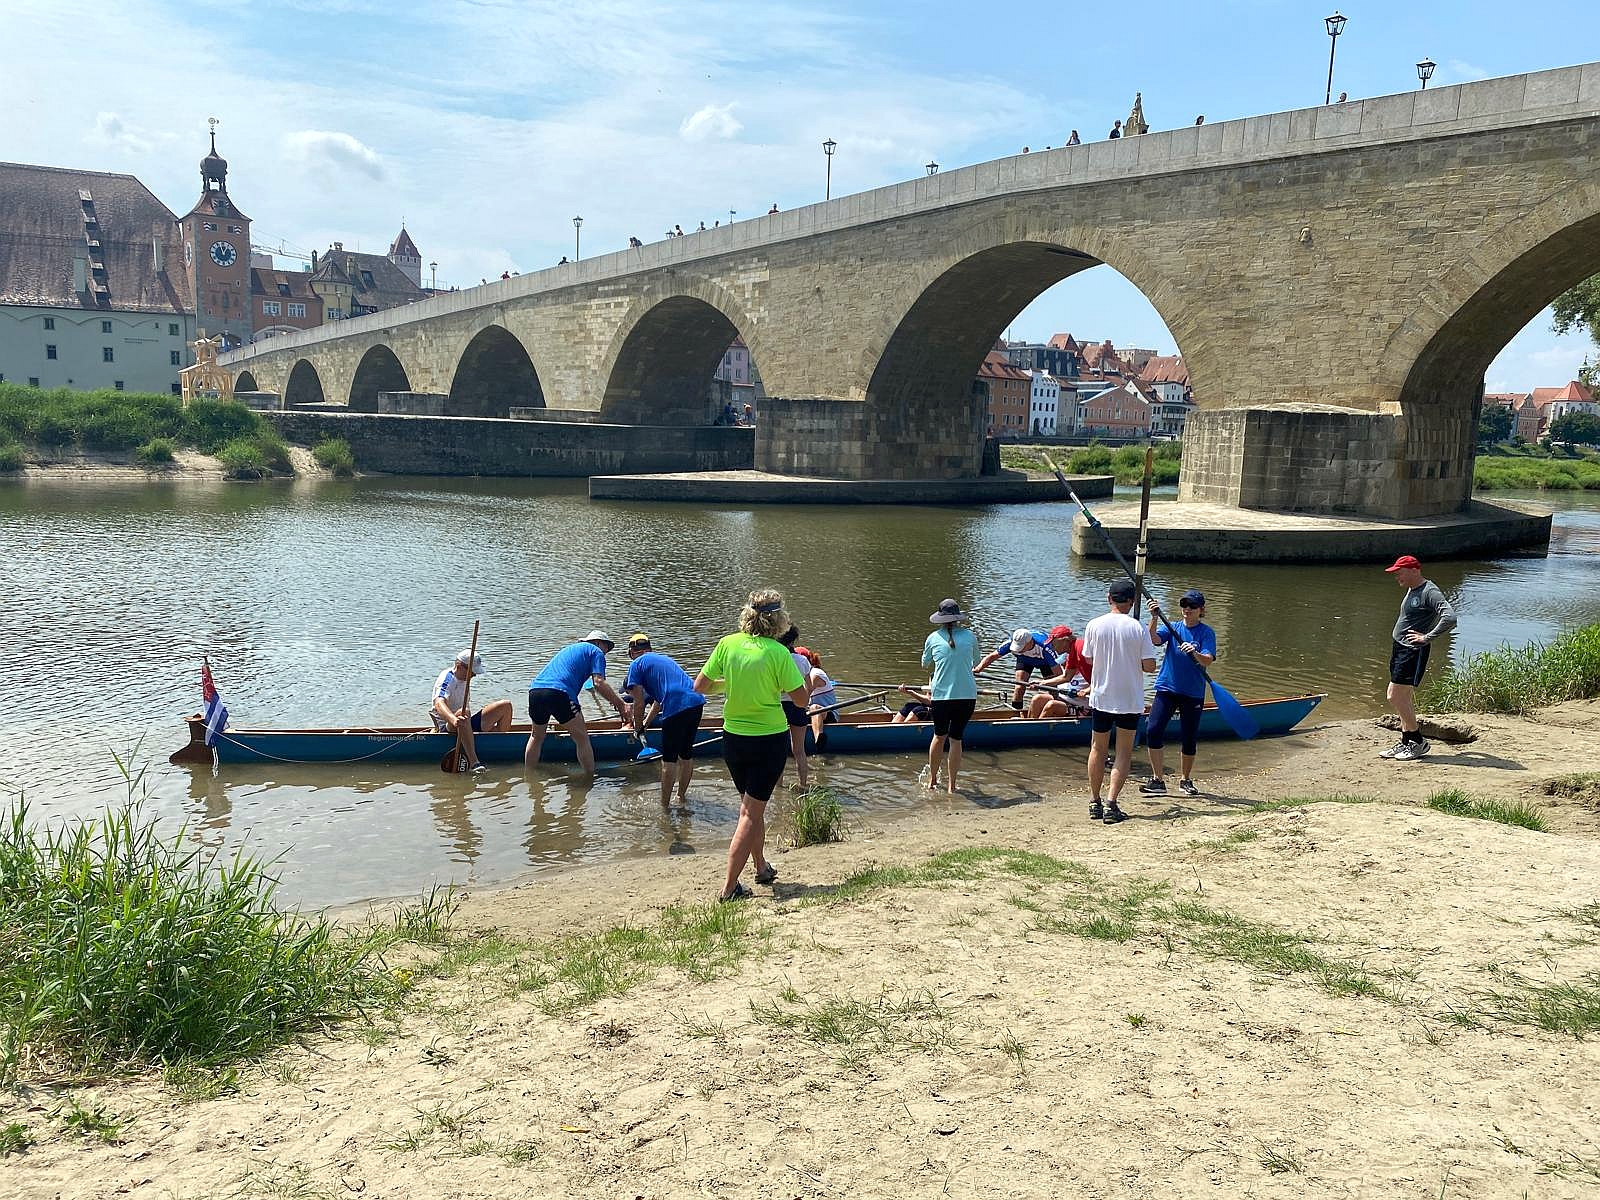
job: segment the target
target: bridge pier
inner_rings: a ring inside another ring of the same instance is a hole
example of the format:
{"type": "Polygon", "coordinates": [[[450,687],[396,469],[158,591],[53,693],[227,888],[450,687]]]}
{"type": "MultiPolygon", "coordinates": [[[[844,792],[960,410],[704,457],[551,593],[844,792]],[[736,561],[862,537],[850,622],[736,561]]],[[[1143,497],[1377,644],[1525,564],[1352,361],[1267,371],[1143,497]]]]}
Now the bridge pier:
{"type": "Polygon", "coordinates": [[[985,415],[981,398],[967,396],[957,403],[894,406],[816,396],[793,398],[766,397],[761,401],[756,425],[755,470],[784,475],[859,480],[946,480],[976,478],[981,474],[985,415]]]}

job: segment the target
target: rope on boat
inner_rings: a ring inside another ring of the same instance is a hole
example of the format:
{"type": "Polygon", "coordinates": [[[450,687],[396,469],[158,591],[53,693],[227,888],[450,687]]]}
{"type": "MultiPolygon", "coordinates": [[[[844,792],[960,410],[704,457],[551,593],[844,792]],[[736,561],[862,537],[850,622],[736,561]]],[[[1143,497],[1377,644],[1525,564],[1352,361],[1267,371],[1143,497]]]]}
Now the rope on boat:
{"type": "MultiPolygon", "coordinates": [[[[418,730],[400,737],[368,755],[352,758],[332,760],[324,759],[309,760],[288,758],[275,755],[253,746],[248,746],[224,732],[217,733],[217,740],[226,740],[255,757],[290,765],[348,765],[366,761],[383,756],[409,741],[417,738],[431,735],[434,730],[418,730]]],[[[379,732],[371,727],[365,729],[351,728],[348,733],[379,732]]],[[[215,770],[218,755],[213,747],[215,770]]]]}

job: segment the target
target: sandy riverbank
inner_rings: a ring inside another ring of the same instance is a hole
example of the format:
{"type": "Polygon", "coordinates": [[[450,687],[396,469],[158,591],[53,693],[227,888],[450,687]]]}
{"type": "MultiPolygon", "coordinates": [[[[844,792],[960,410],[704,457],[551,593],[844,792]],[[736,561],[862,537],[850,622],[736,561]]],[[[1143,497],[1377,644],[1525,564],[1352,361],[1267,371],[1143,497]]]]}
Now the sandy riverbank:
{"type": "MultiPolygon", "coordinates": [[[[191,449],[175,449],[173,462],[159,467],[147,467],[135,462],[129,454],[87,451],[52,456],[30,449],[20,471],[0,475],[0,479],[86,482],[102,481],[111,482],[215,481],[225,479],[225,470],[217,458],[191,449]]],[[[332,473],[319,465],[308,448],[290,445],[289,454],[297,478],[332,478],[332,473]]]]}
{"type": "Polygon", "coordinates": [[[628,863],[469,898],[455,923],[468,937],[448,978],[432,978],[421,950],[409,967],[426,978],[399,1024],[353,1027],[240,1072],[238,1093],[185,1105],[153,1078],[26,1090],[5,1099],[0,1122],[23,1121],[38,1143],[0,1168],[0,1197],[351,1197],[1312,1196],[1468,1197],[1593,1195],[1600,1184],[1600,1042],[1540,1028],[1527,1014],[1566,995],[1600,1006],[1600,807],[1542,794],[1545,779],[1595,765],[1600,702],[1551,708],[1532,721],[1475,717],[1479,740],[1403,765],[1374,757],[1393,737],[1365,721],[1326,726],[1262,769],[1209,779],[1209,798],[1126,801],[1132,820],[1116,828],[1088,823],[1077,779],[1037,802],[993,810],[959,797],[942,813],[859,833],[848,843],[774,856],[782,877],[748,906],[721,951],[691,950],[683,961],[701,975],[645,966],[622,994],[578,1004],[556,964],[621,967],[620,938],[586,959],[552,951],[550,938],[590,936],[627,922],[653,931],[667,906],[702,901],[717,884],[709,855],[628,863]],[[1540,804],[1552,832],[1540,833],[1426,810],[1426,794],[1445,787],[1540,804]],[[61,1115],[67,1098],[130,1119],[114,1144],[73,1134],[61,1115]],[[1252,803],[1336,793],[1373,799],[1253,810],[1252,803]],[[896,870],[840,892],[839,884],[872,865],[896,870]],[[970,852],[999,846],[1030,853],[995,857],[970,852]]]}

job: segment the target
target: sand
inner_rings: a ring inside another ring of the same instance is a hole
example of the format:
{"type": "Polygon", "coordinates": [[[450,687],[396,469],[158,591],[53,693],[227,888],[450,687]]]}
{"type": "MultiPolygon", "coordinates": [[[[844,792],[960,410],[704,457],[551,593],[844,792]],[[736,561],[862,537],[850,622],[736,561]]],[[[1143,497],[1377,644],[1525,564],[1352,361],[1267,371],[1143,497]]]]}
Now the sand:
{"type": "MultiPolygon", "coordinates": [[[[213,481],[226,479],[225,470],[217,458],[189,448],[175,449],[173,462],[160,467],[146,467],[134,461],[131,454],[93,451],[75,451],[54,456],[43,456],[31,449],[22,469],[8,477],[23,480],[119,483],[173,481],[213,481]]],[[[310,449],[290,445],[289,454],[297,479],[332,477],[330,472],[317,463],[310,449]]]]}
{"type": "MultiPolygon", "coordinates": [[[[38,1144],[0,1165],[0,1195],[39,1197],[838,1197],[1252,1196],[1413,1197],[1591,1196],[1600,1192],[1600,1043],[1524,1023],[1509,1000],[1558,981],[1600,983],[1600,815],[1592,801],[1544,796],[1544,780],[1597,763],[1600,702],[1550,709],[1531,720],[1472,718],[1479,739],[1407,765],[1375,758],[1394,736],[1365,721],[1323,726],[1257,771],[1210,779],[1203,800],[1126,798],[1132,820],[1113,828],[1086,820],[1082,783],[1067,777],[1040,802],[993,810],[959,797],[944,812],[854,832],[847,843],[774,855],[781,879],[748,905],[757,952],[707,981],[664,968],[618,995],[554,1016],[488,966],[421,983],[397,1029],[346,1028],[241,1070],[237,1093],[185,1104],[153,1077],[23,1089],[0,1102],[0,1123],[24,1121],[38,1144]],[[918,867],[945,850],[1008,846],[1080,865],[1056,874],[1029,858],[934,886],[895,886],[830,900],[837,882],[871,864],[918,867]],[[1423,799],[1442,787],[1540,804],[1551,833],[1431,812],[1423,799]],[[1206,912],[1261,942],[1264,927],[1295,935],[1327,972],[1262,965],[1212,942],[1206,912]],[[114,1144],[72,1133],[59,1114],[68,1098],[131,1119],[114,1144]],[[1076,921],[1139,910],[1126,941],[1086,935],[1076,921]],[[866,1028],[829,1043],[790,1025],[828,1013],[866,1028]],[[1253,801],[1344,792],[1377,799],[1250,810],[1253,801]]],[[[719,865],[706,855],[626,863],[469,897],[456,927],[540,940],[651,919],[667,905],[704,900],[718,884],[719,865]]]]}

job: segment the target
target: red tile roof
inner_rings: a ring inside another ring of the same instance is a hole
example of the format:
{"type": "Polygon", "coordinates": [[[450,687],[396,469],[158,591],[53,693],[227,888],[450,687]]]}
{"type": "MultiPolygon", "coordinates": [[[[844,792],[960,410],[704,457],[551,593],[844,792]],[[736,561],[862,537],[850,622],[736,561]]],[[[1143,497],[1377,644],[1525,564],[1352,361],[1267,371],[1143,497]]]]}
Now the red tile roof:
{"type": "Polygon", "coordinates": [[[1189,373],[1181,355],[1164,356],[1159,355],[1149,359],[1139,373],[1138,378],[1147,383],[1153,384],[1168,383],[1189,386],[1189,373]]]}
{"type": "Polygon", "coordinates": [[[978,377],[1031,381],[1032,377],[1031,372],[1011,365],[1002,352],[992,350],[986,356],[978,371],[978,377]]]}
{"type": "Polygon", "coordinates": [[[1560,388],[1537,388],[1532,392],[1531,397],[1535,406],[1542,408],[1555,401],[1567,401],[1583,403],[1594,403],[1593,393],[1579,381],[1572,381],[1560,388]]]}

